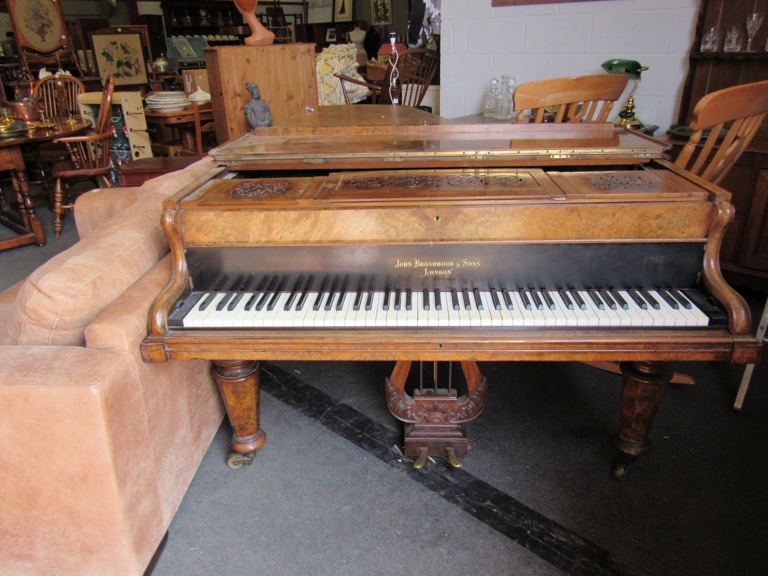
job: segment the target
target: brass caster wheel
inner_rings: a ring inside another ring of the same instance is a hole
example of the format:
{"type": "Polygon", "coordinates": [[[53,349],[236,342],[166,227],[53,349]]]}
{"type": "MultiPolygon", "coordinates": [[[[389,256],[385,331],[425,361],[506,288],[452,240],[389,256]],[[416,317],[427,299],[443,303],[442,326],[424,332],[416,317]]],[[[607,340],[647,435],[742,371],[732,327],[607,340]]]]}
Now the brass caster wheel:
{"type": "Polygon", "coordinates": [[[634,458],[628,457],[626,456],[621,458],[614,468],[613,475],[614,479],[621,481],[625,481],[629,468],[634,461],[634,458]]]}
{"type": "Polygon", "coordinates": [[[255,456],[255,452],[245,454],[237,452],[232,452],[227,461],[227,465],[232,469],[240,469],[244,465],[251,465],[255,456]]]}

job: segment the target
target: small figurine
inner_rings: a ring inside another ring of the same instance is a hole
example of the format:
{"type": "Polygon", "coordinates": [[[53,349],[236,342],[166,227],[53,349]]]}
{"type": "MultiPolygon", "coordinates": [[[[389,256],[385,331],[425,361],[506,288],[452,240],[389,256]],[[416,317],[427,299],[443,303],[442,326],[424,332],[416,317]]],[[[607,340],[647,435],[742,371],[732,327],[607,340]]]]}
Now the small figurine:
{"type": "Polygon", "coordinates": [[[261,100],[261,94],[257,84],[251,82],[247,82],[246,87],[252,99],[251,102],[247,103],[244,108],[244,113],[247,121],[252,128],[256,128],[271,127],[273,122],[270,108],[267,102],[261,100]]]}

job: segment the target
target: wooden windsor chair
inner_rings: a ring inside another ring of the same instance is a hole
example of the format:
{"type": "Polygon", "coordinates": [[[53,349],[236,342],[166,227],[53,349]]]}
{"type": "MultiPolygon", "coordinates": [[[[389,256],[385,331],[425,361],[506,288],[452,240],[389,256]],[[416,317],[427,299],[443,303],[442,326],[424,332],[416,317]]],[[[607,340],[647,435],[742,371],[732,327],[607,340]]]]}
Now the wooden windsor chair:
{"type": "MultiPolygon", "coordinates": [[[[728,88],[710,93],[699,100],[694,109],[689,126],[694,131],[673,164],[715,184],[719,184],[725,177],[747,147],[765,120],[768,114],[768,80],[728,88]]],[[[734,404],[734,410],[740,411],[749,386],[754,365],[747,365],[734,404]]],[[[768,322],[768,299],[757,330],[757,336],[760,341],[764,339],[768,322]]]]}
{"type": "Polygon", "coordinates": [[[33,88],[33,96],[38,99],[49,118],[60,117],[64,118],[71,117],[79,118],[80,114],[78,102],[78,96],[86,91],[83,83],[78,79],[69,75],[62,75],[58,77],[50,76],[39,81],[33,88]]]}
{"type": "Polygon", "coordinates": [[[392,104],[395,97],[400,105],[416,107],[420,105],[435,75],[439,62],[439,56],[436,51],[424,48],[400,51],[396,64],[397,74],[395,74],[395,67],[392,59],[388,66],[382,84],[377,84],[366,82],[340,74],[334,74],[340,80],[344,97],[346,103],[351,104],[345,86],[345,81],[368,87],[370,91],[371,104],[392,104]],[[396,79],[394,88],[390,92],[390,88],[394,74],[396,79]]]}
{"type": "Polygon", "coordinates": [[[614,102],[620,98],[629,79],[625,76],[606,74],[591,75],[535,81],[521,84],[515,89],[513,98],[518,122],[524,121],[526,111],[530,112],[529,122],[538,123],[549,121],[557,123],[564,122],[606,122],[614,102]]]}
{"type": "Polygon", "coordinates": [[[101,179],[105,187],[112,187],[113,183],[109,175],[112,170],[110,155],[110,147],[112,136],[111,116],[112,112],[112,98],[114,90],[114,77],[108,75],[102,96],[97,124],[92,131],[85,135],[60,138],[53,141],[57,143],[64,143],[70,155],[70,160],[55,163],[52,172],[56,182],[54,197],[54,230],[56,237],[60,236],[62,228],[63,210],[74,208],[72,203],[65,203],[69,198],[69,189],[65,183],[74,179],[92,179],[98,186],[98,179],[101,179]]]}

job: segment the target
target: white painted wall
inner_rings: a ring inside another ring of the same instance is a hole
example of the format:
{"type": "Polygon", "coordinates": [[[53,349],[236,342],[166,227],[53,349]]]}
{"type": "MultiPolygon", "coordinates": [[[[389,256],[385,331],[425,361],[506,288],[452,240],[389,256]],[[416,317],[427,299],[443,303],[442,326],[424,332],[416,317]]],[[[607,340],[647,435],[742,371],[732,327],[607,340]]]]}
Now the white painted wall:
{"type": "MultiPolygon", "coordinates": [[[[543,79],[604,72],[599,65],[611,58],[636,59],[649,68],[636,95],[637,116],[645,123],[660,125],[660,133],[676,121],[687,68],[687,55],[693,40],[700,0],[605,0],[549,4],[493,7],[490,0],[443,0],[441,48],[441,110],[443,116],[452,118],[481,112],[483,95],[490,79],[506,73],[516,77],[518,83],[543,79]]],[[[614,106],[614,116],[624,103],[623,99],[614,106]]]]}

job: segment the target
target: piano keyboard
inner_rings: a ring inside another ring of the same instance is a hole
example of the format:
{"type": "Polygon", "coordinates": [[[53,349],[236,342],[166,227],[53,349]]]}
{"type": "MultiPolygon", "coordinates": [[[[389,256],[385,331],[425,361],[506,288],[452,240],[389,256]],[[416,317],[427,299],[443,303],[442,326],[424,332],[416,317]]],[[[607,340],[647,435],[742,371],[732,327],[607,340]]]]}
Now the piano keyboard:
{"type": "Polygon", "coordinates": [[[699,327],[723,323],[723,314],[694,289],[510,289],[418,290],[402,289],[380,290],[352,290],[324,285],[318,290],[301,290],[298,285],[291,290],[274,280],[271,287],[245,291],[239,281],[227,290],[222,289],[206,292],[194,292],[178,304],[168,320],[171,326],[189,328],[426,328],[475,327],[699,327]]]}

